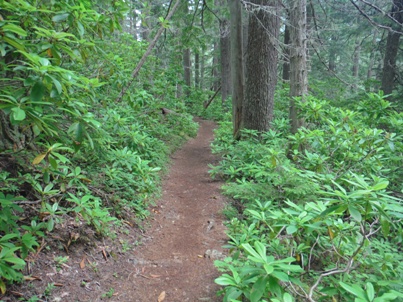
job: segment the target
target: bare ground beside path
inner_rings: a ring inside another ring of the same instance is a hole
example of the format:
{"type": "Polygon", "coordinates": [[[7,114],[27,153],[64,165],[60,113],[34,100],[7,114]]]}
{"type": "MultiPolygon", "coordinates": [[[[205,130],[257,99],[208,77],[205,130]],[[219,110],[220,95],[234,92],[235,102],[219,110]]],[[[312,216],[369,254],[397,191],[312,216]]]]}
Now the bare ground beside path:
{"type": "Polygon", "coordinates": [[[95,241],[88,227],[77,228],[77,223],[70,219],[60,224],[36,254],[30,255],[28,260],[29,268],[24,274],[32,276],[26,283],[12,285],[5,296],[0,296],[0,301],[25,301],[34,296],[40,299],[34,301],[75,302],[114,301],[133,302],[151,302],[156,301],[173,302],[222,301],[215,295],[219,288],[213,281],[219,274],[213,264],[215,259],[222,257],[222,246],[226,239],[221,213],[225,199],[219,194],[222,183],[211,180],[208,174],[208,164],[218,160],[209,150],[215,124],[209,121],[197,120],[201,124],[197,137],[190,140],[178,151],[172,157],[169,174],[165,176],[162,186],[163,192],[162,197],[151,210],[153,214],[144,233],[133,227],[128,231],[118,230],[118,237],[114,242],[106,240],[95,241]]]}

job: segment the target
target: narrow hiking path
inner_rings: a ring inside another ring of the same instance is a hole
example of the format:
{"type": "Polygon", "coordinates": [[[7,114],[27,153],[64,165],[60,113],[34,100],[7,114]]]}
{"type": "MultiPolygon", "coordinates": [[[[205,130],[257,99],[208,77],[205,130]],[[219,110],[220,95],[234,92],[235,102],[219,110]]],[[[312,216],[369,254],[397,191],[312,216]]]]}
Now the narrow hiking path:
{"type": "Polygon", "coordinates": [[[212,181],[208,173],[208,164],[214,162],[217,158],[210,152],[210,143],[213,137],[214,122],[199,120],[200,127],[197,137],[189,141],[178,151],[172,157],[172,161],[169,173],[163,182],[163,193],[161,199],[153,210],[154,216],[151,222],[151,227],[147,232],[142,245],[134,251],[134,269],[129,277],[128,288],[119,289],[120,301],[136,301],[140,302],[157,301],[159,296],[165,296],[164,301],[222,301],[215,295],[219,287],[214,284],[214,280],[219,274],[213,265],[215,259],[222,257],[222,251],[221,247],[225,242],[225,236],[221,213],[224,203],[223,197],[219,194],[221,183],[212,181]]]}
{"type": "Polygon", "coordinates": [[[25,274],[34,276],[27,282],[16,284],[10,289],[9,296],[0,296],[1,301],[17,301],[44,293],[38,301],[71,302],[94,302],[98,301],[147,302],[162,301],[168,302],[197,301],[222,301],[215,295],[219,288],[213,281],[219,274],[213,264],[214,260],[222,257],[222,247],[226,240],[221,211],[224,205],[224,199],[220,192],[221,182],[212,181],[208,173],[208,164],[213,163],[218,159],[210,152],[210,143],[213,139],[214,122],[198,120],[200,127],[197,137],[190,140],[171,157],[170,172],[166,175],[162,184],[163,193],[161,198],[151,210],[152,214],[149,220],[149,225],[142,234],[137,228],[117,229],[117,238],[112,241],[108,238],[94,239],[87,228],[76,230],[74,221],[66,220],[59,235],[53,235],[52,245],[31,256],[30,260],[33,264],[25,274]],[[74,235],[79,239],[67,249],[68,241],[74,235]]]}

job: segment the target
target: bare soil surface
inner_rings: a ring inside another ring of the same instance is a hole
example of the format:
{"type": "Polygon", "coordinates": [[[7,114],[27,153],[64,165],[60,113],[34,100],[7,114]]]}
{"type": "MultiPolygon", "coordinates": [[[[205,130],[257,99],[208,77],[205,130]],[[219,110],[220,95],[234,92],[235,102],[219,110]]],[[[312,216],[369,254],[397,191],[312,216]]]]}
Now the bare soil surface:
{"type": "Polygon", "coordinates": [[[220,195],[220,182],[211,180],[208,174],[208,164],[218,160],[210,153],[210,143],[213,138],[214,122],[199,120],[200,128],[197,137],[189,141],[173,155],[169,174],[165,178],[162,185],[163,190],[162,197],[151,210],[153,214],[149,220],[149,226],[143,231],[133,227],[118,234],[118,238],[113,241],[93,241],[85,228],[70,227],[67,220],[63,226],[64,234],[53,240],[60,245],[43,249],[29,259],[30,269],[25,273],[33,276],[30,281],[12,287],[8,292],[8,296],[0,297],[0,301],[25,301],[36,294],[40,301],[127,301],[139,302],[160,301],[172,302],[191,301],[222,301],[216,294],[220,287],[213,282],[219,275],[213,264],[214,260],[223,258],[222,246],[226,240],[221,211],[225,202],[224,197],[220,195]]]}

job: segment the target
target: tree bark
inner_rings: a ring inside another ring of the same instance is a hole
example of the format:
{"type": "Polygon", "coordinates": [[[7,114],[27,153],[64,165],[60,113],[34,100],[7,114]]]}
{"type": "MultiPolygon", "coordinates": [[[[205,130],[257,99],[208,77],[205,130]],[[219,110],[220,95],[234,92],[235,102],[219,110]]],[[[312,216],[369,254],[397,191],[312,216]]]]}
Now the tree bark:
{"type": "Polygon", "coordinates": [[[202,49],[201,59],[200,68],[200,88],[203,90],[205,86],[204,82],[205,66],[205,47],[203,44],[202,49]]]}
{"type": "Polygon", "coordinates": [[[230,18],[231,28],[231,67],[232,89],[232,108],[233,112],[232,116],[233,126],[233,135],[235,139],[240,139],[240,131],[242,123],[242,113],[243,107],[242,105],[244,97],[244,72],[243,59],[242,14],[240,1],[228,0],[230,10],[231,20],[230,18]]]}
{"type": "Polygon", "coordinates": [[[200,54],[197,52],[195,52],[195,76],[194,74],[195,82],[195,88],[200,88],[200,54]]]}
{"type": "Polygon", "coordinates": [[[334,34],[333,36],[332,34],[331,39],[329,53],[328,71],[335,72],[336,70],[336,58],[337,54],[336,49],[337,38],[334,34]]]}
{"type": "Polygon", "coordinates": [[[358,80],[359,76],[359,69],[360,57],[361,47],[361,43],[358,39],[356,42],[356,44],[353,57],[353,61],[352,76],[358,80]]]}
{"type": "Polygon", "coordinates": [[[230,52],[230,40],[229,23],[227,19],[222,19],[220,23],[220,50],[221,72],[221,96],[223,105],[228,97],[231,93],[231,82],[230,77],[231,79],[230,52]]]}
{"type": "Polygon", "coordinates": [[[265,132],[269,129],[273,118],[274,94],[277,81],[278,45],[278,40],[280,21],[278,10],[279,6],[278,0],[252,0],[251,3],[261,6],[258,8],[254,7],[253,11],[249,14],[248,39],[248,43],[246,59],[246,86],[243,116],[244,128],[265,132]]]}
{"type": "MultiPolygon", "coordinates": [[[[386,48],[384,59],[383,69],[382,76],[382,85],[381,87],[385,95],[391,94],[395,86],[396,66],[396,60],[398,52],[399,47],[400,33],[393,31],[389,31],[387,39],[386,48]]],[[[403,18],[403,0],[394,0],[392,6],[391,15],[400,25],[393,24],[391,28],[399,30],[402,28],[403,18]]]]}
{"type": "Polygon", "coordinates": [[[220,85],[220,76],[219,67],[220,63],[219,54],[220,49],[219,48],[219,44],[216,40],[213,45],[213,56],[211,73],[212,75],[212,85],[211,90],[215,92],[220,85]]]}
{"type": "Polygon", "coordinates": [[[283,66],[282,77],[283,83],[288,83],[290,79],[290,36],[289,25],[287,24],[285,25],[284,38],[283,59],[284,61],[283,66]]]}
{"type": "Polygon", "coordinates": [[[292,133],[296,133],[298,129],[302,126],[303,122],[302,120],[298,118],[298,113],[295,104],[295,98],[302,98],[302,101],[307,93],[307,87],[308,83],[307,79],[306,58],[306,45],[307,41],[306,36],[306,0],[290,0],[291,7],[290,10],[290,37],[291,41],[290,60],[290,111],[291,129],[292,133]]]}
{"type": "Polygon", "coordinates": [[[375,60],[375,52],[376,54],[375,48],[377,35],[377,31],[375,30],[374,30],[372,42],[373,49],[372,50],[370,53],[370,56],[368,65],[367,76],[367,81],[371,80],[373,71],[373,68],[375,60]]]}
{"type": "Polygon", "coordinates": [[[188,48],[183,51],[183,59],[184,77],[184,81],[186,86],[185,89],[185,95],[188,96],[190,95],[191,83],[191,58],[190,49],[188,48]]]}

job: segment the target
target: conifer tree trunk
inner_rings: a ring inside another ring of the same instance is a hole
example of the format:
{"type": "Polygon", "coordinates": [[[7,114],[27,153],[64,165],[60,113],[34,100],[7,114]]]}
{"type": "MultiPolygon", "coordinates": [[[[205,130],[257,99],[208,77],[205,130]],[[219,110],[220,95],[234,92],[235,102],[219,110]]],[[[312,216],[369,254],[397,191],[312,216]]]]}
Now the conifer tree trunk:
{"type": "MultiPolygon", "coordinates": [[[[382,89],[385,94],[391,94],[393,90],[395,85],[396,67],[396,60],[399,48],[400,33],[392,31],[391,30],[388,34],[386,46],[382,76],[382,89]]],[[[396,30],[401,30],[403,27],[402,25],[403,21],[403,0],[394,0],[392,6],[391,15],[400,25],[393,24],[392,28],[396,30]]]]}
{"type": "Polygon", "coordinates": [[[190,95],[191,83],[191,56],[190,49],[188,48],[183,51],[183,59],[184,77],[184,81],[186,86],[185,89],[185,95],[188,96],[190,95]]]}
{"type": "Polygon", "coordinates": [[[244,76],[243,53],[242,20],[241,1],[228,0],[230,10],[231,20],[230,18],[231,30],[231,67],[232,89],[232,108],[233,112],[232,116],[233,126],[233,135],[235,139],[240,139],[240,131],[242,123],[242,105],[244,97],[244,76]]]}
{"type": "Polygon", "coordinates": [[[195,82],[195,87],[198,88],[199,88],[200,84],[200,56],[198,52],[195,52],[195,76],[194,74],[195,82]]]}
{"type": "Polygon", "coordinates": [[[288,83],[290,78],[290,35],[289,26],[287,23],[285,26],[284,37],[284,41],[283,60],[284,60],[282,74],[282,79],[284,83],[288,83]]]}
{"type": "Polygon", "coordinates": [[[221,72],[221,90],[222,104],[224,104],[226,99],[231,93],[231,86],[230,51],[230,39],[229,24],[228,20],[224,19],[220,23],[220,50],[221,72]]]}
{"type": "Polygon", "coordinates": [[[211,89],[212,91],[216,91],[220,85],[220,76],[219,67],[220,63],[219,54],[220,50],[219,48],[219,44],[216,40],[213,45],[213,56],[211,73],[212,77],[212,84],[211,89]]]}
{"type": "Polygon", "coordinates": [[[360,54],[361,50],[361,44],[357,39],[356,44],[353,57],[353,62],[352,75],[353,77],[358,79],[359,73],[360,54]]]}
{"type": "Polygon", "coordinates": [[[262,132],[267,131],[273,118],[274,96],[275,88],[277,81],[278,46],[277,44],[279,32],[280,22],[278,11],[279,4],[277,0],[252,0],[251,2],[256,5],[261,5],[258,9],[255,5],[253,10],[249,13],[248,42],[246,60],[246,86],[243,116],[244,127],[262,132]]]}
{"type": "Polygon", "coordinates": [[[205,65],[205,52],[206,50],[204,44],[202,47],[201,59],[200,68],[200,88],[203,89],[204,89],[205,85],[204,83],[205,65]]]}
{"type": "MultiPolygon", "coordinates": [[[[370,54],[370,55],[367,72],[367,81],[368,81],[372,78],[373,68],[375,60],[375,49],[373,49],[370,54]]],[[[374,46],[376,45],[377,32],[378,31],[374,30],[372,42],[373,47],[374,46]]]]}
{"type": "Polygon", "coordinates": [[[290,0],[290,37],[291,41],[290,58],[290,111],[291,129],[292,133],[296,133],[299,127],[302,125],[303,121],[298,118],[298,113],[295,104],[295,97],[299,97],[303,99],[307,92],[307,84],[306,51],[306,0],[290,0]]]}

